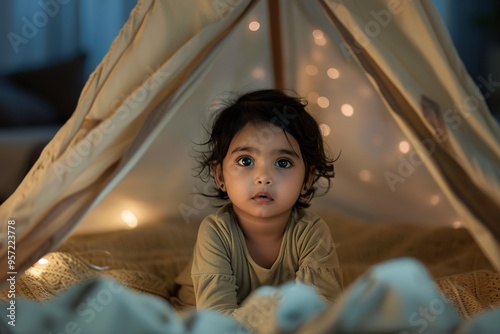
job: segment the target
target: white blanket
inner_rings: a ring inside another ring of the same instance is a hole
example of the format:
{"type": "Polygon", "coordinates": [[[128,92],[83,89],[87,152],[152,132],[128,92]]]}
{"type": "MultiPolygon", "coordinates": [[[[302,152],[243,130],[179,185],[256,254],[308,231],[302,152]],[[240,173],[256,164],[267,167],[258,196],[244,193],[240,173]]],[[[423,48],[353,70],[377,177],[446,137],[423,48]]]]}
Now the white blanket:
{"type": "Polygon", "coordinates": [[[422,264],[412,258],[402,258],[375,265],[355,281],[346,292],[342,300],[332,306],[324,304],[311,286],[286,284],[276,288],[263,287],[255,291],[243,304],[244,314],[239,320],[206,310],[177,313],[164,299],[132,290],[110,279],[101,277],[81,283],[45,303],[31,301],[23,298],[16,300],[14,311],[8,309],[9,303],[3,302],[0,307],[7,312],[7,317],[0,324],[1,333],[120,333],[125,334],[172,333],[290,333],[423,333],[497,333],[500,316],[500,308],[486,312],[470,320],[463,320],[436,287],[430,275],[422,264]]]}

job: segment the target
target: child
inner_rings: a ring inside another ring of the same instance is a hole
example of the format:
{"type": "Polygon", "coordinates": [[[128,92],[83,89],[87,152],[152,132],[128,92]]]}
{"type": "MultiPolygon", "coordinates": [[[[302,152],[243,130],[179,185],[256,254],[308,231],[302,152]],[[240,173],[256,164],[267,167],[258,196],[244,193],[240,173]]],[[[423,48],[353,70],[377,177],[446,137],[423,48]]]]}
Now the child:
{"type": "Polygon", "coordinates": [[[328,181],[328,187],[334,175],[333,160],[326,158],[318,125],[305,109],[306,103],[279,90],[260,90],[243,95],[217,114],[207,145],[209,149],[202,157],[200,173],[214,178],[217,194],[211,196],[230,201],[215,213],[205,218],[200,226],[192,259],[187,268],[175,281],[182,286],[173,305],[209,308],[231,315],[252,291],[263,285],[278,285],[287,281],[294,280],[313,285],[325,300],[334,301],[341,293],[341,272],[330,230],[323,220],[306,209],[316,192],[315,183],[322,177],[328,181]]]}

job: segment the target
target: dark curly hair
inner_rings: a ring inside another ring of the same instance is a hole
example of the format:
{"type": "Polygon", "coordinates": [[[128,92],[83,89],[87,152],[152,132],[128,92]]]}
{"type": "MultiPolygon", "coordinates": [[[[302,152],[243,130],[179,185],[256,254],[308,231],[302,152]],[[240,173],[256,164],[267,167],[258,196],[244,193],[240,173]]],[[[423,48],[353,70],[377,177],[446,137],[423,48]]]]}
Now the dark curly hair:
{"type": "MultiPolygon", "coordinates": [[[[214,177],[214,169],[218,164],[222,164],[234,136],[249,123],[259,124],[264,123],[270,123],[278,127],[295,138],[299,145],[305,165],[306,174],[304,179],[307,180],[311,171],[313,171],[313,180],[312,185],[305,194],[300,195],[295,205],[302,207],[309,207],[310,200],[315,196],[317,188],[315,184],[322,177],[326,179],[328,183],[325,193],[330,189],[331,181],[335,174],[333,162],[337,159],[330,159],[325,152],[323,140],[318,124],[312,116],[306,111],[307,102],[292,91],[295,96],[286,95],[284,91],[272,89],[267,89],[247,93],[225,103],[223,107],[215,116],[208,140],[201,144],[209,149],[200,152],[198,175],[205,182],[214,177]]],[[[203,195],[224,200],[228,200],[228,194],[215,186],[212,194],[203,195]]]]}

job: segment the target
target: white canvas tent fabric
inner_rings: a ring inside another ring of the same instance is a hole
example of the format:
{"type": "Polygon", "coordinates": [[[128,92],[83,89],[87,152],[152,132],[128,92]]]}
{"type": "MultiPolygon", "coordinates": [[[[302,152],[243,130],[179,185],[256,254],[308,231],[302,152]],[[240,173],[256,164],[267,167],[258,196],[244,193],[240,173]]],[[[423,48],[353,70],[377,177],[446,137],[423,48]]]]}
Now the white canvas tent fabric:
{"type": "MultiPolygon", "coordinates": [[[[193,143],[203,140],[203,128],[222,93],[229,90],[244,91],[276,85],[295,89],[312,100],[311,110],[324,126],[325,138],[335,154],[342,151],[334,187],[327,196],[316,199],[313,208],[344,211],[357,216],[448,225],[459,222],[468,228],[492,263],[500,270],[499,238],[500,196],[500,132],[454,50],[453,46],[430,1],[280,1],[280,21],[265,1],[226,0],[168,1],[140,0],[106,56],[86,84],[75,113],[47,146],[37,162],[16,191],[0,208],[0,221],[15,220],[17,253],[16,270],[20,273],[63,241],[78,225],[77,232],[83,233],[123,228],[122,212],[133,213],[132,223],[144,224],[162,217],[181,217],[187,223],[199,221],[212,207],[192,190],[203,186],[192,177],[193,159],[191,155],[193,143]],[[324,83],[315,72],[336,66],[341,77],[324,83]],[[398,142],[407,139],[412,149],[406,154],[397,150],[398,142]],[[262,25],[258,32],[252,32],[246,27],[255,19],[262,25]],[[321,30],[325,37],[311,38],[313,29],[321,30]],[[276,21],[281,22],[281,38],[276,40],[276,21]],[[322,108],[324,100],[317,97],[328,97],[332,108],[322,108]],[[282,47],[271,52],[280,40],[282,47]],[[352,117],[343,116],[354,110],[352,117]]],[[[0,266],[7,268],[7,231],[3,228],[0,266]]]]}

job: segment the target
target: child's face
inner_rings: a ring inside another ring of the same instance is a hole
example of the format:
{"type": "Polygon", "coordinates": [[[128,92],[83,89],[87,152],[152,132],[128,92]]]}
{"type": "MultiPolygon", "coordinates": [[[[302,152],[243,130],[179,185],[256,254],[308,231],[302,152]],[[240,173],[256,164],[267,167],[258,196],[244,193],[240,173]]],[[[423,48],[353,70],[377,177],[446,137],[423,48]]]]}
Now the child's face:
{"type": "Polygon", "coordinates": [[[293,136],[284,133],[282,129],[272,124],[253,124],[249,123],[239,132],[233,138],[222,164],[222,174],[220,165],[216,167],[216,181],[228,195],[233,205],[235,212],[239,219],[249,218],[253,219],[257,218],[261,219],[278,218],[288,219],[292,208],[304,187],[305,167],[299,145],[293,136]]]}

